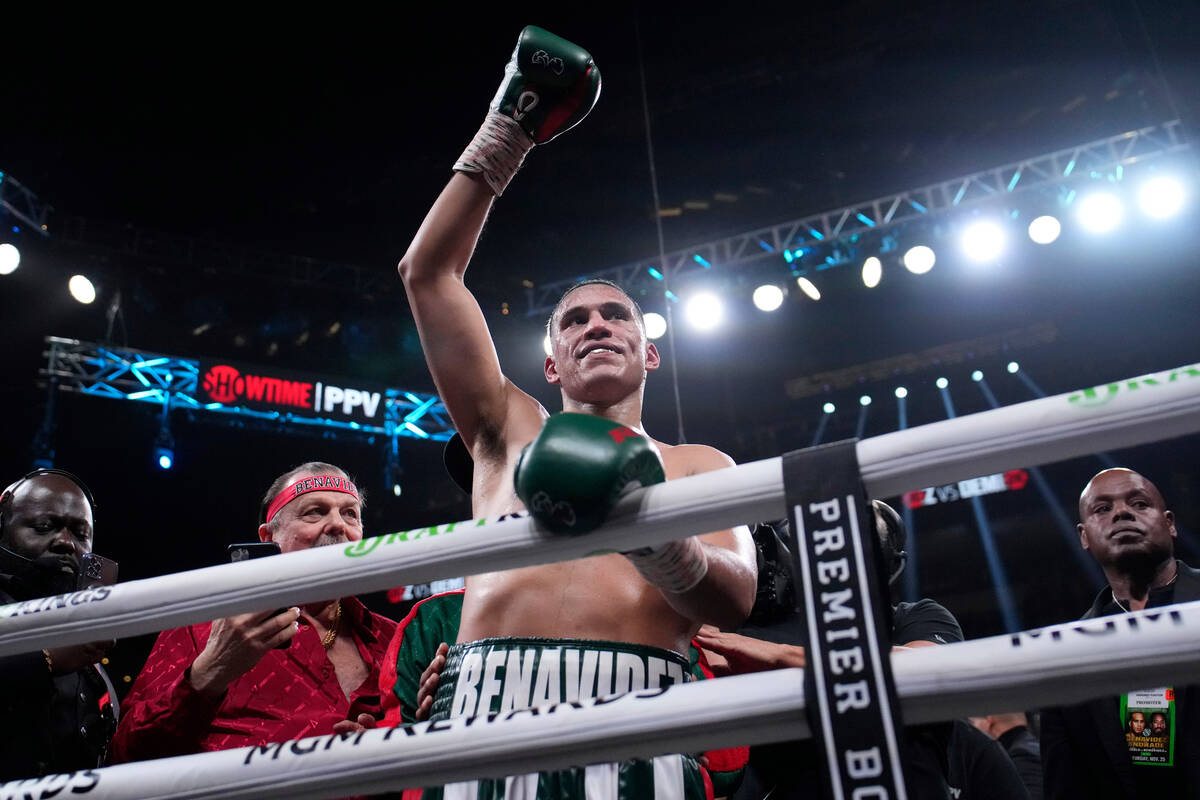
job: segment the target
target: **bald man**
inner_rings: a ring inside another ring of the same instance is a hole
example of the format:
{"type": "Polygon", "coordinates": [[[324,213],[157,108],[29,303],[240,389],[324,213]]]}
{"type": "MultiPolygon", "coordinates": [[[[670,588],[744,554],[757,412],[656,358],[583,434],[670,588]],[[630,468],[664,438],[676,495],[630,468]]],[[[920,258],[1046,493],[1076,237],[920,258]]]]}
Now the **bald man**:
{"type": "MultiPolygon", "coordinates": [[[[0,658],[0,768],[0,781],[87,769],[101,764],[116,724],[115,692],[99,663],[112,641],[47,649],[0,658]]],[[[36,470],[10,485],[0,496],[0,604],[34,600],[75,591],[85,556],[92,552],[94,512],[91,496],[78,478],[62,470],[36,470]]]]}
{"type": "MultiPolygon", "coordinates": [[[[1046,798],[1098,798],[1200,797],[1200,714],[1193,711],[1200,703],[1200,686],[1146,688],[1142,691],[1044,711],[1041,744],[1046,798]],[[1134,712],[1148,714],[1156,710],[1175,715],[1175,733],[1161,749],[1124,735],[1124,719],[1134,712]]],[[[1090,619],[1200,599],[1200,572],[1174,558],[1175,518],[1157,487],[1147,478],[1130,469],[1118,468],[1101,471],[1088,482],[1079,497],[1079,544],[1098,562],[1108,582],[1083,618],[1090,619]]]]}

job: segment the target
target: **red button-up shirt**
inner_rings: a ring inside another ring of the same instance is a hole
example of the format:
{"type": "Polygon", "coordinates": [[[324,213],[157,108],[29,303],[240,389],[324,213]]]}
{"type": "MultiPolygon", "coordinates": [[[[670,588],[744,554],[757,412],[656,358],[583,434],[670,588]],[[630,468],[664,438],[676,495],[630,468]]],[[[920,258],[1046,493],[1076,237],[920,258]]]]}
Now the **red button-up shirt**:
{"type": "Polygon", "coordinates": [[[303,624],[286,650],[270,650],[255,667],[231,683],[223,697],[211,700],[198,693],[188,680],[187,671],[208,640],[211,622],[162,632],[127,698],[123,701],[121,719],[111,747],[111,760],[115,763],[266,744],[331,733],[336,721],[356,718],[362,711],[380,717],[379,666],[396,627],[393,621],[370,612],[356,598],[344,598],[341,636],[352,635],[370,674],[347,700],[315,629],[303,624]]]}

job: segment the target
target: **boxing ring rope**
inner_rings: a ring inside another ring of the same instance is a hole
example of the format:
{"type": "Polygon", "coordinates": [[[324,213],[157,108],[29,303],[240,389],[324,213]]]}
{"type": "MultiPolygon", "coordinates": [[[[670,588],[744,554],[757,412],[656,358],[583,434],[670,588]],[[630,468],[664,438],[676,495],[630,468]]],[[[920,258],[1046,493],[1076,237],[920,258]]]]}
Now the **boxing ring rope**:
{"type": "MultiPolygon", "coordinates": [[[[326,547],[237,563],[188,571],[0,607],[0,655],[153,632],[172,627],[280,605],[299,604],[453,576],[510,569],[668,541],[699,532],[785,516],[780,456],[669,482],[633,492],[621,499],[604,527],[580,538],[543,534],[528,516],[459,522],[372,537],[354,545],[326,547]]],[[[905,490],[999,469],[1036,465],[1108,449],[1172,438],[1200,431],[1200,365],[1192,365],[1074,393],[1062,394],[863,440],[856,445],[864,482],[871,496],[890,496],[905,490]]]]}
{"type": "MultiPolygon", "coordinates": [[[[316,798],[382,791],[668,753],[809,738],[804,712],[803,670],[785,669],[673,686],[665,690],[642,690],[611,701],[589,701],[499,716],[418,724],[409,728],[378,729],[343,738],[332,734],[284,743],[134,763],[64,775],[11,782],[0,788],[0,799],[57,790],[107,800],[151,800],[155,798],[316,798]]],[[[917,724],[1050,704],[1064,704],[1152,685],[1174,685],[1200,679],[1200,606],[1199,602],[931,648],[921,648],[892,655],[893,671],[906,723],[917,724]]]]}

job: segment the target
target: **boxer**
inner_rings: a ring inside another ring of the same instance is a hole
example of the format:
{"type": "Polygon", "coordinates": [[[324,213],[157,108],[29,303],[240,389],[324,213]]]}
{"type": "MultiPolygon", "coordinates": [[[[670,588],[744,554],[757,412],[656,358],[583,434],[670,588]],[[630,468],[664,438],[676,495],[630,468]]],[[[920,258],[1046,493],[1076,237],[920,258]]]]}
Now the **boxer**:
{"type": "MultiPolygon", "coordinates": [[[[553,311],[549,325],[552,353],[544,362],[544,378],[559,389],[565,414],[543,431],[549,412],[504,376],[482,311],[465,283],[465,272],[492,204],[506,189],[528,152],[577,124],[593,107],[600,91],[600,72],[586,50],[541,29],[525,28],[481,129],[454,166],[456,172],[426,217],[398,267],[435,384],[474,463],[471,491],[474,516],[492,518],[523,510],[522,498],[554,493],[576,479],[558,476],[573,459],[554,461],[550,454],[565,449],[584,454],[589,437],[620,438],[620,454],[585,462],[576,475],[606,474],[597,484],[609,487],[633,459],[640,467],[628,474],[644,484],[647,451],[669,480],[733,465],[728,455],[702,445],[670,445],[650,438],[641,422],[646,375],[660,366],[659,354],[646,335],[640,308],[622,289],[606,282],[586,282],[566,292],[553,311]],[[576,415],[598,418],[601,431],[579,421],[576,415]]],[[[702,623],[733,627],[747,616],[755,598],[756,563],[749,531],[740,527],[637,551],[467,577],[457,642],[451,647],[434,704],[435,715],[500,710],[671,682],[688,671],[683,654],[702,623]]],[[[541,796],[616,796],[619,784],[627,797],[703,797],[706,779],[693,759],[674,757],[506,779],[505,792],[538,790],[541,796]]],[[[485,796],[499,788],[485,781],[446,787],[446,796],[485,796]]],[[[548,528],[555,529],[555,501],[536,514],[548,528]]],[[[611,503],[606,489],[589,502],[611,503]]]]}

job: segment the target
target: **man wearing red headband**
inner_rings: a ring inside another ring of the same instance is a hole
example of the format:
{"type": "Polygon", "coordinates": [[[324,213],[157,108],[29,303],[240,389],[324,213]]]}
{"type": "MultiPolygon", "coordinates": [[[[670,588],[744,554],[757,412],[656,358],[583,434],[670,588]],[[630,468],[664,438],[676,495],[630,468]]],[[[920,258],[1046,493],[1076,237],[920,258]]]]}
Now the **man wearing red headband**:
{"type": "MultiPolygon", "coordinates": [[[[350,597],[276,611],[256,612],[163,632],[128,697],[112,749],[115,763],[284,741],[373,725],[380,712],[378,668],[396,624],[367,610],[356,598],[350,597]]],[[[277,543],[283,553],[362,539],[362,496],[344,471],[328,463],[310,462],[277,477],[261,501],[259,540],[277,543]]]]}

